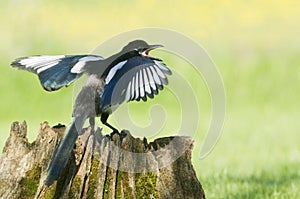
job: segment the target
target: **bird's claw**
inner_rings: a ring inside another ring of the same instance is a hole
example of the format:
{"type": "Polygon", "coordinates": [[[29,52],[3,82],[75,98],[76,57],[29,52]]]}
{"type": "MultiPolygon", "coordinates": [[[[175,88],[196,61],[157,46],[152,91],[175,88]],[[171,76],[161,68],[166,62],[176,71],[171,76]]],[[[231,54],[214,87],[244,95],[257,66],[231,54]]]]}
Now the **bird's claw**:
{"type": "Polygon", "coordinates": [[[109,135],[112,137],[116,134],[118,134],[120,137],[120,134],[118,130],[116,129],[114,129],[112,133],[109,135]]]}

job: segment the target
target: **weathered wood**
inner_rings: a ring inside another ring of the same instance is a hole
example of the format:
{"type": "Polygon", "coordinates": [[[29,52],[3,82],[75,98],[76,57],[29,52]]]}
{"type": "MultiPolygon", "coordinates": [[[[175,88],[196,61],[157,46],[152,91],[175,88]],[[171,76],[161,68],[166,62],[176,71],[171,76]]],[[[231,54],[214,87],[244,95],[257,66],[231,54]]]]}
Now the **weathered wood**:
{"type": "Polygon", "coordinates": [[[123,131],[119,134],[113,134],[109,136],[103,136],[100,129],[92,133],[90,128],[84,129],[84,134],[78,138],[69,161],[61,176],[54,184],[49,187],[44,185],[48,167],[54,150],[66,128],[63,126],[50,127],[47,122],[42,123],[37,138],[33,143],[29,143],[26,137],[27,131],[27,127],[26,123],[14,122],[11,127],[10,135],[6,142],[0,162],[0,198],[7,198],[106,198],[138,198],[198,198],[200,199],[205,198],[204,192],[200,183],[197,179],[195,172],[191,163],[191,153],[193,145],[193,140],[189,137],[180,136],[160,138],[148,144],[146,139],[142,140],[141,139],[132,137],[128,131],[123,131]]]}

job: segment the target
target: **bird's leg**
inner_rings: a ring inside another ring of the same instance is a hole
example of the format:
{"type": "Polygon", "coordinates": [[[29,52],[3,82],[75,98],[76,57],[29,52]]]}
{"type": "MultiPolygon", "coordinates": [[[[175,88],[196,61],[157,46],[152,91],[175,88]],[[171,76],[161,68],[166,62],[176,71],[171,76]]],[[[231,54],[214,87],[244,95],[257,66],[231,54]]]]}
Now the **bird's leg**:
{"type": "Polygon", "coordinates": [[[108,127],[113,130],[113,133],[119,133],[119,131],[107,122],[107,121],[109,114],[103,113],[101,116],[101,122],[108,127]]]}
{"type": "Polygon", "coordinates": [[[95,131],[95,118],[93,117],[89,117],[89,123],[91,128],[91,132],[94,133],[95,131]]]}
{"type": "Polygon", "coordinates": [[[106,122],[107,123],[102,123],[114,131],[112,132],[114,133],[119,133],[119,131],[111,125],[110,124],[106,122]]]}

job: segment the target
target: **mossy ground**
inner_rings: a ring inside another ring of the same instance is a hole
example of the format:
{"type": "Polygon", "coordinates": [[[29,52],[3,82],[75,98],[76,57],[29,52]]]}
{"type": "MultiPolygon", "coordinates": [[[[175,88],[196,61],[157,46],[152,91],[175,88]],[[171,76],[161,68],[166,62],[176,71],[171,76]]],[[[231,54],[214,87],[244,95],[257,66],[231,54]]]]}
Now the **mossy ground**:
{"type": "Polygon", "coordinates": [[[81,176],[76,175],[73,180],[70,190],[69,194],[69,198],[78,198],[78,190],[80,190],[81,182],[81,176]]]}
{"type": "Polygon", "coordinates": [[[45,195],[44,195],[43,199],[53,199],[55,196],[57,184],[56,180],[46,191],[45,195]]]}
{"type": "Polygon", "coordinates": [[[93,157],[91,168],[91,174],[90,172],[88,187],[89,187],[88,191],[87,196],[88,199],[93,199],[94,197],[94,195],[96,191],[97,186],[98,174],[99,170],[98,170],[100,162],[99,158],[96,156],[97,157],[93,157]]]}
{"type": "Polygon", "coordinates": [[[153,173],[148,173],[144,174],[137,174],[135,180],[137,198],[145,199],[152,198],[158,198],[158,195],[156,187],[157,177],[157,175],[153,173]]]}
{"type": "Polygon", "coordinates": [[[29,198],[34,197],[35,193],[36,194],[40,179],[41,173],[41,167],[37,166],[34,166],[32,169],[26,172],[25,177],[21,179],[20,184],[21,190],[20,197],[23,198],[29,198]]]}

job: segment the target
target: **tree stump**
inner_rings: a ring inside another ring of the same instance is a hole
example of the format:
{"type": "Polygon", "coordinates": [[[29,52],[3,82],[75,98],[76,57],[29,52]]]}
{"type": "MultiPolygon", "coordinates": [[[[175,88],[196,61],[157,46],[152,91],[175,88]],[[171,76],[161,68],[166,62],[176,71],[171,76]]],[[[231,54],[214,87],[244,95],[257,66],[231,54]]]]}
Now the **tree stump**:
{"type": "Polygon", "coordinates": [[[191,198],[205,198],[204,192],[200,183],[197,179],[191,161],[191,153],[193,145],[193,140],[189,137],[179,136],[159,138],[148,144],[146,139],[142,140],[131,136],[129,132],[124,130],[119,134],[114,134],[103,136],[100,129],[92,133],[90,128],[83,129],[84,133],[78,138],[68,163],[62,174],[57,181],[49,187],[44,185],[48,167],[50,163],[52,155],[65,129],[64,125],[58,125],[51,128],[47,122],[41,123],[39,133],[37,138],[33,143],[29,143],[26,137],[27,131],[27,127],[26,123],[14,122],[11,127],[10,135],[6,142],[0,162],[0,198],[53,198],[125,198],[133,199],[148,198],[170,198],[174,199],[191,198]]]}

